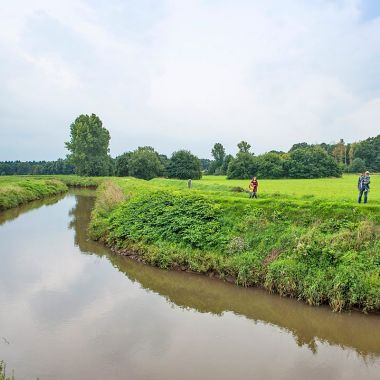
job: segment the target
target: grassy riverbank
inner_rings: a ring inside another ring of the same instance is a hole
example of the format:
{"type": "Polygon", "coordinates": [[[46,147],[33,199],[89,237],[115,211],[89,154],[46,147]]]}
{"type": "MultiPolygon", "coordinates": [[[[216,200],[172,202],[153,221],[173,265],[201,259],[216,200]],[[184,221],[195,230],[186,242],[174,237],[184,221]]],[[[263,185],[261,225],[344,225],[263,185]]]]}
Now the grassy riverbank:
{"type": "MultiPolygon", "coordinates": [[[[370,195],[371,203],[367,205],[356,205],[355,176],[347,176],[342,179],[261,181],[261,197],[257,200],[250,200],[245,193],[234,191],[247,186],[247,181],[228,181],[219,177],[207,177],[199,181],[193,181],[193,190],[186,189],[186,181],[157,179],[149,182],[129,178],[115,179],[99,188],[96,206],[92,216],[91,233],[93,238],[101,239],[120,253],[131,255],[140,260],[162,268],[189,270],[229,280],[244,286],[260,286],[285,296],[295,297],[313,305],[328,303],[333,310],[356,308],[366,311],[380,310],[380,244],[379,240],[380,206],[378,192],[372,191],[370,195]],[[350,192],[345,188],[350,184],[350,192]]],[[[373,184],[379,180],[375,176],[373,184]]]]}
{"type": "Polygon", "coordinates": [[[8,176],[10,177],[0,177],[0,211],[15,207],[33,200],[41,199],[50,196],[59,194],[67,191],[67,186],[61,181],[54,179],[40,179],[8,176]]]}

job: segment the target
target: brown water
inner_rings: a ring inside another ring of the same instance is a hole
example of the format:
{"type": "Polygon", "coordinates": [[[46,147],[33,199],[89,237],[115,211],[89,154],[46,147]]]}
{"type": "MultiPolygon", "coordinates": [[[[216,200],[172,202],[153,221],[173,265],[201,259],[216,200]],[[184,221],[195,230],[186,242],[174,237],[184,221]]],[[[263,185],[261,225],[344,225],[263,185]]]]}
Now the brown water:
{"type": "Polygon", "coordinates": [[[0,357],[15,371],[16,379],[33,379],[38,375],[41,380],[56,379],[261,379],[380,379],[380,316],[355,313],[335,314],[325,307],[313,308],[296,301],[268,294],[262,290],[246,289],[196,275],[158,270],[112,254],[102,246],[88,240],[86,233],[90,210],[93,204],[92,192],[80,192],[29,205],[0,214],[0,357]]]}

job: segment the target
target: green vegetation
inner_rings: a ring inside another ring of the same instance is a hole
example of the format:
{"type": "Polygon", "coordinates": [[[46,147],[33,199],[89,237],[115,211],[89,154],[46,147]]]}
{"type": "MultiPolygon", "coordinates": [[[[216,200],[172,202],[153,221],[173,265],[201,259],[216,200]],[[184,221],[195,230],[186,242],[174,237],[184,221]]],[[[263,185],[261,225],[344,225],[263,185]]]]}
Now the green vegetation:
{"type": "Polygon", "coordinates": [[[76,174],[90,176],[101,176],[113,174],[113,163],[111,158],[108,154],[109,150],[110,135],[108,130],[102,126],[102,121],[94,114],[90,115],[81,115],[70,125],[70,141],[65,144],[70,153],[68,157],[70,163],[74,165],[76,174]]]}
{"type": "MultiPolygon", "coordinates": [[[[287,153],[270,152],[257,156],[250,152],[250,145],[243,141],[237,145],[239,150],[235,158],[230,159],[227,169],[227,175],[229,179],[248,179],[254,176],[258,176],[262,178],[309,178],[340,177],[342,174],[342,169],[332,156],[319,146],[303,147],[298,147],[287,153]]],[[[211,166],[217,161],[213,161],[211,166]]]]}
{"type": "Polygon", "coordinates": [[[130,176],[147,180],[157,177],[163,174],[164,168],[160,160],[158,153],[151,147],[139,147],[138,149],[131,153],[128,162],[128,172],[130,176]]]}
{"type": "Polygon", "coordinates": [[[14,376],[12,374],[12,377],[8,377],[6,374],[6,366],[4,362],[5,361],[0,361],[0,380],[14,380],[14,376]]]}
{"type": "Polygon", "coordinates": [[[0,211],[3,210],[18,206],[27,202],[62,193],[67,191],[67,186],[61,181],[54,179],[35,179],[20,177],[0,177],[0,211]]]}
{"type": "Polygon", "coordinates": [[[210,175],[227,175],[229,179],[246,179],[256,176],[263,178],[309,178],[340,177],[343,172],[357,173],[366,170],[380,172],[380,135],[361,141],[347,144],[341,139],[338,143],[330,144],[309,144],[305,142],[294,144],[288,152],[272,150],[266,153],[256,156],[251,150],[251,145],[245,141],[241,141],[238,145],[238,152],[235,157],[226,153],[225,149],[221,143],[215,143],[211,151],[212,159],[199,159],[188,151],[175,151],[170,159],[166,156],[155,151],[153,147],[140,147],[132,152],[126,152],[113,159],[108,155],[109,151],[108,147],[110,138],[109,132],[102,126],[102,122],[95,114],[90,115],[80,115],[71,126],[71,140],[65,144],[71,153],[66,160],[60,159],[53,161],[26,162],[14,161],[0,162],[0,175],[15,175],[71,174],[75,172],[81,175],[106,176],[132,176],[144,179],[149,179],[162,176],[181,179],[190,178],[195,179],[200,178],[202,173],[210,175]]]}
{"type": "Polygon", "coordinates": [[[69,163],[67,159],[59,159],[55,161],[8,161],[0,162],[0,176],[13,175],[40,175],[63,174],[74,174],[74,166],[69,163]]]}
{"type": "Polygon", "coordinates": [[[189,151],[185,150],[180,150],[173,153],[167,167],[167,173],[169,178],[188,179],[199,179],[202,177],[201,166],[200,160],[189,151]]]}
{"type": "MultiPolygon", "coordinates": [[[[150,264],[164,268],[188,270],[215,276],[232,281],[244,286],[261,286],[273,292],[303,300],[311,305],[328,304],[334,310],[357,308],[365,311],[380,310],[380,198],[378,192],[371,194],[371,204],[365,206],[356,204],[356,176],[346,176],[341,179],[313,180],[276,180],[260,182],[261,197],[257,200],[249,200],[246,194],[231,191],[232,187],[247,187],[246,181],[227,181],[220,177],[207,177],[195,182],[192,190],[187,190],[185,181],[157,179],[147,182],[129,178],[116,180],[99,188],[98,200],[92,215],[91,234],[94,239],[101,239],[120,253],[131,255],[150,264]]],[[[373,188],[379,181],[379,177],[373,177],[373,188]]]]}

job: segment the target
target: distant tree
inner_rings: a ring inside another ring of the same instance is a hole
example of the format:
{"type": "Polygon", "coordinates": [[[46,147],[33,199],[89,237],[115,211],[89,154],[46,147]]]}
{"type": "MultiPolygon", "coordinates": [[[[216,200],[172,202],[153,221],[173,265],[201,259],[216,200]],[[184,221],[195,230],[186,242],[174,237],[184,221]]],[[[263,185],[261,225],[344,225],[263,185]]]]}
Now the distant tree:
{"type": "Polygon", "coordinates": [[[188,179],[199,179],[202,177],[201,166],[200,160],[189,151],[185,150],[179,150],[181,151],[174,152],[171,158],[168,166],[167,171],[169,178],[188,179]]]}
{"type": "Polygon", "coordinates": [[[356,143],[351,143],[350,145],[349,143],[348,151],[348,155],[349,163],[352,163],[355,157],[354,154],[355,156],[355,151],[356,143]]]}
{"type": "Polygon", "coordinates": [[[222,168],[226,155],[225,149],[221,143],[215,143],[212,149],[211,153],[214,159],[210,164],[208,170],[208,174],[214,174],[218,175],[223,174],[222,172],[222,168]]]}
{"type": "MultiPolygon", "coordinates": [[[[325,150],[329,155],[332,155],[332,152],[335,146],[334,144],[320,143],[322,144],[316,145],[318,146],[325,150]]],[[[310,145],[309,147],[311,147],[310,145]]]]}
{"type": "Polygon", "coordinates": [[[290,152],[291,152],[297,149],[304,148],[309,148],[312,146],[310,145],[309,144],[305,142],[300,142],[302,143],[297,143],[293,145],[289,151],[290,152]]]}
{"type": "Polygon", "coordinates": [[[211,163],[211,160],[209,159],[200,159],[201,165],[201,169],[204,171],[208,171],[211,163]]]}
{"type": "Polygon", "coordinates": [[[232,179],[247,179],[257,175],[258,170],[259,166],[258,162],[258,158],[253,156],[251,153],[239,151],[235,159],[234,157],[229,163],[227,171],[227,178],[232,179]]]}
{"type": "Polygon", "coordinates": [[[158,154],[152,147],[140,147],[133,152],[130,156],[128,160],[128,174],[135,177],[147,180],[149,180],[158,176],[162,173],[163,167],[158,154]]]}
{"type": "Polygon", "coordinates": [[[267,153],[262,155],[258,156],[258,173],[257,173],[260,178],[281,178],[285,176],[284,162],[285,162],[281,155],[277,153],[267,153]]]}
{"type": "Polygon", "coordinates": [[[97,176],[108,175],[110,172],[110,166],[109,147],[110,135],[107,129],[103,127],[100,118],[94,114],[89,115],[81,115],[70,125],[70,141],[65,143],[66,147],[70,152],[68,156],[69,161],[74,165],[76,174],[87,176],[97,176]]]}
{"type": "Polygon", "coordinates": [[[326,151],[319,147],[313,147],[309,148],[300,148],[290,152],[289,157],[284,164],[284,166],[290,178],[309,178],[332,177],[337,177],[341,176],[342,172],[341,168],[338,164],[326,151]]]}
{"type": "Polygon", "coordinates": [[[245,153],[249,153],[250,151],[251,145],[245,141],[241,141],[241,142],[237,144],[239,151],[240,152],[245,153]]]}
{"type": "Polygon", "coordinates": [[[167,168],[170,162],[170,160],[167,156],[163,154],[159,154],[158,156],[160,161],[162,165],[162,170],[160,174],[160,176],[167,176],[167,168]]]}
{"type": "Polygon", "coordinates": [[[346,146],[344,141],[342,138],[334,147],[332,151],[332,155],[338,163],[347,164],[346,146]]]}
{"type": "Polygon", "coordinates": [[[227,173],[229,163],[233,160],[233,156],[230,154],[229,154],[225,156],[223,164],[221,168],[221,173],[219,174],[226,175],[227,173]]]}
{"type": "Polygon", "coordinates": [[[355,144],[354,158],[359,158],[364,159],[367,170],[380,171],[380,135],[369,138],[365,140],[359,142],[355,144]]]}
{"type": "Polygon", "coordinates": [[[1,175],[13,175],[17,174],[30,175],[58,174],[74,174],[74,167],[67,160],[61,159],[56,160],[58,161],[28,161],[24,162],[18,161],[10,161],[0,162],[0,171],[1,175]]]}
{"type": "Polygon", "coordinates": [[[115,158],[115,175],[120,177],[129,175],[129,170],[128,166],[129,160],[132,154],[132,152],[126,152],[115,158]]]}
{"type": "Polygon", "coordinates": [[[355,173],[361,173],[365,171],[366,169],[366,164],[364,160],[360,158],[355,158],[352,162],[349,167],[349,171],[355,173]]]}
{"type": "Polygon", "coordinates": [[[272,153],[280,155],[283,155],[287,152],[276,150],[271,150],[268,152],[266,153],[272,153]]]}
{"type": "Polygon", "coordinates": [[[225,149],[221,143],[215,143],[211,153],[218,165],[219,166],[221,166],[222,165],[226,155],[225,149]]]}

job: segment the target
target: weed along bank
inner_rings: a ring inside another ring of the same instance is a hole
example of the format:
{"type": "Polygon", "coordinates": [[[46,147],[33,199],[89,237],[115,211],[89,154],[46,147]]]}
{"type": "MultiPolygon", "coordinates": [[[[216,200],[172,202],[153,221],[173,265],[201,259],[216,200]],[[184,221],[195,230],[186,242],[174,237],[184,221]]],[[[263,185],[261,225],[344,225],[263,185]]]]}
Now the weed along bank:
{"type": "MultiPolygon", "coordinates": [[[[380,251],[379,228],[380,219],[379,204],[376,200],[372,206],[360,207],[352,201],[315,197],[304,190],[304,194],[283,196],[268,193],[252,201],[243,193],[232,192],[228,181],[207,179],[193,182],[191,190],[187,188],[187,181],[163,180],[145,181],[129,178],[104,183],[99,187],[90,225],[90,236],[96,240],[101,240],[119,254],[127,255],[151,265],[167,269],[186,270],[231,281],[241,286],[264,288],[270,292],[304,301],[311,305],[329,305],[333,311],[357,309],[367,312],[380,311],[380,280],[379,273],[380,251]]],[[[304,187],[312,185],[312,180],[304,180],[304,187]]],[[[261,187],[265,189],[265,181],[261,187]]]]}

